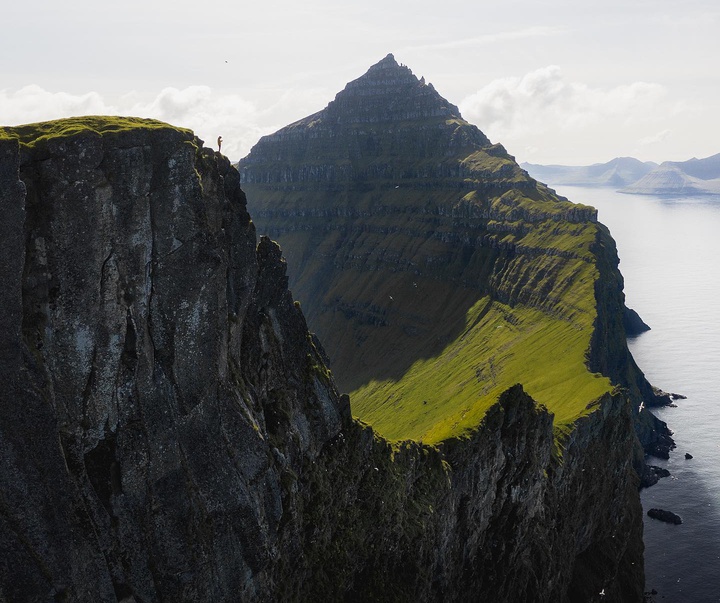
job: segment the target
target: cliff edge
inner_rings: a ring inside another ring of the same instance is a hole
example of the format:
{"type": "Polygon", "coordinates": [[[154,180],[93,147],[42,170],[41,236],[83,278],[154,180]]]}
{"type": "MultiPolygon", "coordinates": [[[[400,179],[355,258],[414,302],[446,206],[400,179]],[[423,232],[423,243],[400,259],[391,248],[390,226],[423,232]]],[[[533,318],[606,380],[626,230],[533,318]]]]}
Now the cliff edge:
{"type": "Polygon", "coordinates": [[[266,237],[257,242],[237,170],[188,131],[146,120],[95,117],[0,129],[0,201],[3,213],[0,372],[4,385],[0,402],[0,541],[4,555],[0,570],[0,600],[48,601],[417,600],[571,601],[642,600],[642,517],[632,463],[632,410],[623,391],[604,391],[573,425],[559,455],[552,416],[517,385],[506,388],[471,429],[431,447],[412,440],[393,444],[351,417],[348,397],[339,395],[318,340],[309,334],[300,306],[293,302],[280,249],[266,237]]]}

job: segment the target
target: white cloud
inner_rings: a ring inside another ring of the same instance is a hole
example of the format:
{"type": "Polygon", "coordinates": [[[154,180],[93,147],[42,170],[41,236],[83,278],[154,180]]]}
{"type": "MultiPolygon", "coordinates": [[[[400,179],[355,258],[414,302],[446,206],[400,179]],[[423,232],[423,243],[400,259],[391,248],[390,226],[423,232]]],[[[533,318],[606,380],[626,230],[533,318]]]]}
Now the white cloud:
{"type": "Polygon", "coordinates": [[[515,41],[539,37],[545,37],[557,35],[564,32],[564,29],[559,27],[536,26],[515,30],[511,30],[489,34],[441,42],[413,46],[401,49],[401,52],[408,52],[414,50],[438,50],[464,48],[471,47],[495,44],[503,42],[515,41]]]}
{"type": "Polygon", "coordinates": [[[209,146],[214,146],[218,135],[224,136],[223,152],[234,161],[244,156],[260,136],[272,132],[284,124],[281,115],[297,98],[289,95],[281,102],[261,112],[254,104],[235,94],[217,94],[208,86],[190,86],[184,89],[168,88],[162,90],[154,97],[143,99],[134,91],[110,102],[94,91],[76,95],[63,92],[50,92],[36,85],[30,85],[15,91],[0,90],[0,119],[3,125],[16,125],[83,115],[128,115],[158,119],[179,126],[190,128],[209,146]],[[278,118],[281,125],[276,125],[278,118]]]}
{"type": "Polygon", "coordinates": [[[639,144],[642,146],[653,145],[665,141],[671,133],[671,129],[664,129],[656,134],[644,137],[639,140],[639,144]]]}
{"type": "Polygon", "coordinates": [[[3,125],[15,125],[55,119],[61,116],[65,117],[95,114],[115,113],[114,108],[107,106],[99,94],[92,92],[80,95],[74,95],[63,92],[49,92],[36,85],[28,85],[14,92],[0,89],[0,117],[3,125]]]}
{"type": "Polygon", "coordinates": [[[495,80],[462,101],[460,107],[465,117],[480,126],[491,138],[508,139],[537,134],[567,130],[578,132],[611,121],[614,125],[636,123],[650,120],[655,116],[666,94],[665,88],[658,84],[639,82],[617,86],[613,88],[594,88],[584,83],[566,81],[559,66],[549,66],[529,73],[521,77],[511,77],[495,80]]]}
{"type": "Polygon", "coordinates": [[[165,88],[153,99],[148,102],[137,102],[127,109],[130,114],[145,117],[149,117],[192,129],[209,146],[214,146],[218,135],[222,135],[224,140],[223,152],[233,160],[239,159],[246,154],[261,135],[268,133],[267,127],[260,126],[261,116],[254,104],[235,94],[215,94],[208,86],[191,86],[181,90],[173,88],[165,88]]]}
{"type": "MultiPolygon", "coordinates": [[[[668,125],[682,114],[689,114],[689,106],[683,100],[671,100],[665,87],[655,83],[635,82],[607,87],[593,86],[586,83],[567,80],[559,66],[552,65],[530,72],[521,77],[510,77],[494,80],[458,104],[465,118],[476,124],[494,141],[501,142],[512,153],[520,153],[519,160],[580,164],[596,161],[601,157],[608,159],[633,152],[642,138],[646,148],[652,143],[662,143],[668,135],[668,125]]],[[[654,149],[658,152],[666,152],[658,145],[654,149]]]]}

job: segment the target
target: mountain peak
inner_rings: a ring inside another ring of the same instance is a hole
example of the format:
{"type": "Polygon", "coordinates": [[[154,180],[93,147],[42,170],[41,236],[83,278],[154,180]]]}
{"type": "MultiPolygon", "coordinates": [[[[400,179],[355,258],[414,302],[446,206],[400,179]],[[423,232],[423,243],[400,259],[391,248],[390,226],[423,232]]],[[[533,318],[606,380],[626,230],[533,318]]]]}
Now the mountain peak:
{"type": "Polygon", "coordinates": [[[239,164],[243,183],[264,182],[292,182],[296,185],[325,185],[328,181],[341,182],[367,177],[395,180],[421,174],[423,178],[443,178],[450,175],[463,181],[493,165],[506,164],[510,180],[520,171],[502,147],[493,145],[477,127],[463,120],[457,107],[445,99],[423,78],[419,79],[391,53],[371,67],[361,76],[347,84],[323,110],[306,117],[262,138],[239,164]],[[481,156],[492,155],[486,162],[467,160],[475,151],[491,148],[481,156]]]}
{"type": "Polygon", "coordinates": [[[377,69],[390,68],[396,68],[400,67],[395,58],[393,53],[388,53],[382,60],[375,64],[376,65],[371,66],[369,70],[377,69]]]}
{"type": "Polygon", "coordinates": [[[425,79],[416,77],[408,66],[397,62],[393,54],[389,53],[386,57],[369,68],[365,74],[348,83],[326,110],[341,122],[347,120],[364,122],[391,121],[434,117],[449,118],[461,118],[459,109],[437,93],[433,86],[425,83],[425,79]]]}
{"type": "Polygon", "coordinates": [[[394,78],[400,77],[414,82],[418,79],[413,75],[411,70],[406,66],[397,62],[393,54],[389,53],[382,60],[371,66],[365,74],[352,83],[362,80],[380,78],[384,79],[389,77],[394,78]]]}

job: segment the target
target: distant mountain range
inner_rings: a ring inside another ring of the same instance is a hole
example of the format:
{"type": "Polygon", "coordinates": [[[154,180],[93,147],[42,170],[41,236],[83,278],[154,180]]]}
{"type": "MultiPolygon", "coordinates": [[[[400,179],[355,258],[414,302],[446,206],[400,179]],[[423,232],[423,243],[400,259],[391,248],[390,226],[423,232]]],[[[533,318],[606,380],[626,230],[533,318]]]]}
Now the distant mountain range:
{"type": "Polygon", "coordinates": [[[616,158],[606,163],[581,166],[543,165],[524,163],[520,164],[533,178],[550,185],[607,186],[618,188],[622,193],[665,195],[692,195],[707,194],[720,195],[720,153],[703,159],[694,158],[683,162],[666,161],[659,165],[652,162],[643,162],[631,157],[616,158]]]}

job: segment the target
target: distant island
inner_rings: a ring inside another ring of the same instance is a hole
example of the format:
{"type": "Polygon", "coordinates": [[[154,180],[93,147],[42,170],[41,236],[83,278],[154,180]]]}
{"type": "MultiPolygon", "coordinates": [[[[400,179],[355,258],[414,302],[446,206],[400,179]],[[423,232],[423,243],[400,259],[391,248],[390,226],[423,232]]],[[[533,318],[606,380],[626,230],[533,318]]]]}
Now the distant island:
{"type": "Polygon", "coordinates": [[[545,165],[522,163],[521,167],[537,180],[552,185],[597,186],[613,187],[623,193],[657,195],[720,195],[720,153],[703,159],[694,158],[683,162],[666,161],[659,165],[653,162],[644,162],[631,157],[614,158],[610,162],[583,166],[545,165]]]}

